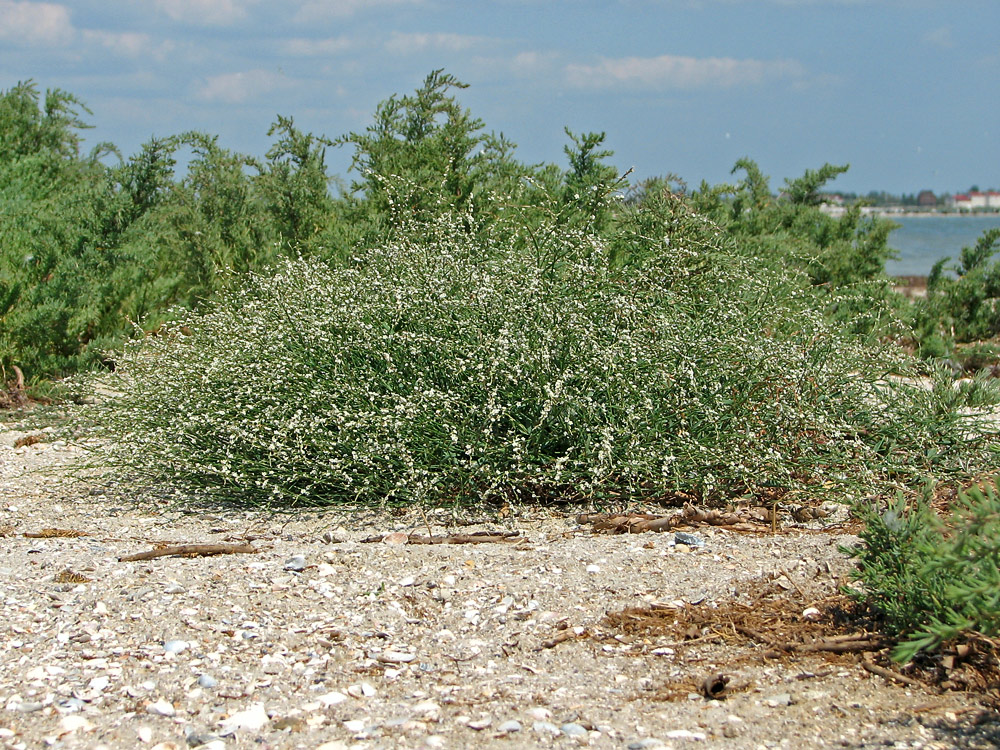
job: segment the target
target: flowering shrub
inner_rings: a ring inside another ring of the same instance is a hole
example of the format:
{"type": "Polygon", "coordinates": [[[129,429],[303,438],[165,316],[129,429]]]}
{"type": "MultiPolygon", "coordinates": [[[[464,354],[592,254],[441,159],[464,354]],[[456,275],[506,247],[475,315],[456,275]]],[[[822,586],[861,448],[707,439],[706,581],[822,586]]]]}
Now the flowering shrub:
{"type": "Polygon", "coordinates": [[[526,219],[511,196],[493,197],[493,210],[479,213],[449,208],[431,220],[407,220],[399,208],[393,240],[358,252],[340,268],[307,259],[285,261],[273,275],[249,275],[242,286],[221,295],[204,316],[186,315],[128,349],[115,376],[121,395],[97,407],[92,417],[112,440],[107,461],[153,483],[167,483],[182,498],[206,497],[257,505],[313,505],[505,498],[647,496],[681,491],[709,499],[768,485],[781,487],[867,485],[885,477],[887,464],[925,468],[927,460],[913,461],[938,436],[921,421],[918,389],[889,386],[882,377],[889,366],[886,351],[829,325],[788,293],[786,282],[757,271],[728,252],[716,228],[676,200],[618,213],[617,228],[609,236],[561,225],[557,214],[534,210],[526,219]]]}

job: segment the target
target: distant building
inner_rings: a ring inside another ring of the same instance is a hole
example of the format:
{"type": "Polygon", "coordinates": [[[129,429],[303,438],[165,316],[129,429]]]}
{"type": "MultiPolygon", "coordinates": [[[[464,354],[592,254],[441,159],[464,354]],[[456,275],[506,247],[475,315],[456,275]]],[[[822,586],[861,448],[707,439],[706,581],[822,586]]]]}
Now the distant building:
{"type": "Polygon", "coordinates": [[[977,191],[971,191],[968,193],[957,194],[951,197],[949,203],[949,207],[961,212],[981,210],[1000,210],[1000,192],[996,191],[989,191],[985,192],[977,191]]]}
{"type": "Polygon", "coordinates": [[[971,199],[969,195],[960,193],[952,196],[949,202],[949,207],[959,211],[971,211],[972,207],[971,199]]]}
{"type": "Polygon", "coordinates": [[[931,190],[922,190],[917,197],[917,205],[921,207],[936,207],[937,203],[937,197],[931,190]]]}

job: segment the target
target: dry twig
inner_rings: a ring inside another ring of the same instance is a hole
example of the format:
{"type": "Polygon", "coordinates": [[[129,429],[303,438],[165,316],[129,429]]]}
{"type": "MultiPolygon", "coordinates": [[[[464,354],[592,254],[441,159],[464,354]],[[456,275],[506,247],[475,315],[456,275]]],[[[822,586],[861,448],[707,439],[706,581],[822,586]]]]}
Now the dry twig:
{"type": "Polygon", "coordinates": [[[862,662],[862,668],[871,673],[909,686],[927,688],[926,684],[918,680],[906,676],[894,671],[875,664],[871,660],[866,658],[862,662]]]}
{"type": "MultiPolygon", "coordinates": [[[[519,541],[519,532],[474,532],[470,534],[457,534],[448,536],[408,534],[401,544],[474,544],[519,541]]],[[[360,543],[376,543],[381,542],[386,538],[383,534],[362,539],[360,543]]]]}
{"type": "Polygon", "coordinates": [[[248,544],[194,544],[188,545],[169,546],[125,556],[119,558],[119,562],[138,561],[147,560],[165,556],[178,556],[187,557],[210,556],[224,554],[250,554],[255,553],[259,550],[248,544]]]}

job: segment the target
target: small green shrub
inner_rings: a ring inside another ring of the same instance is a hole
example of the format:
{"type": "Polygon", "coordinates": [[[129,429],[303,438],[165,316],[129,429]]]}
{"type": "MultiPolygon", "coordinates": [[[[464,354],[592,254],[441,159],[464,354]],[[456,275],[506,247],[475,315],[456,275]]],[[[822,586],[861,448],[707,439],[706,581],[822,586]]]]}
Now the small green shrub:
{"type": "Polygon", "coordinates": [[[905,633],[924,623],[928,614],[935,609],[935,604],[941,597],[945,582],[938,576],[926,576],[926,564],[941,538],[940,525],[936,516],[923,499],[908,505],[900,494],[893,505],[881,513],[870,507],[862,508],[860,515],[866,526],[860,535],[861,544],[858,548],[844,550],[859,562],[853,577],[864,585],[863,592],[853,591],[855,597],[868,603],[884,617],[887,630],[894,634],[905,633]]]}
{"type": "Polygon", "coordinates": [[[928,293],[926,298],[915,300],[908,311],[908,318],[921,355],[927,357],[956,354],[956,344],[988,340],[1000,334],[1000,260],[994,259],[1000,247],[1000,227],[984,231],[974,246],[961,248],[958,264],[950,264],[950,258],[943,258],[935,264],[928,278],[928,293]]]}
{"type": "Polygon", "coordinates": [[[861,535],[863,546],[850,552],[859,562],[855,577],[864,585],[863,591],[854,595],[870,604],[884,616],[887,629],[903,639],[894,652],[894,659],[908,661],[921,651],[932,650],[945,641],[976,633],[991,637],[1000,634],[1000,497],[993,486],[961,492],[944,523],[928,507],[926,500],[919,500],[906,509],[900,499],[897,505],[884,513],[867,512],[866,529],[861,535]]]}

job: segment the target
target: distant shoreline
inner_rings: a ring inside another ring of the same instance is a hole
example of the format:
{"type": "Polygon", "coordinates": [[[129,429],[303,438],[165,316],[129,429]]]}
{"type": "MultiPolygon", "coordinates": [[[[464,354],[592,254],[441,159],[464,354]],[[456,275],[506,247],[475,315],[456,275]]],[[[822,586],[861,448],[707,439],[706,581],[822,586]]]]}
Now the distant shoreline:
{"type": "Polygon", "coordinates": [[[943,218],[996,219],[1000,220],[1000,213],[980,213],[958,212],[926,211],[905,211],[877,210],[872,212],[876,214],[881,218],[943,218]]]}
{"type": "MultiPolygon", "coordinates": [[[[973,219],[1000,219],[1000,212],[937,211],[925,211],[907,210],[903,208],[884,208],[865,206],[860,209],[863,215],[875,216],[888,219],[899,218],[950,218],[973,219]]],[[[826,204],[819,208],[824,213],[834,218],[842,216],[847,213],[848,208],[841,206],[833,206],[826,204]]]]}

